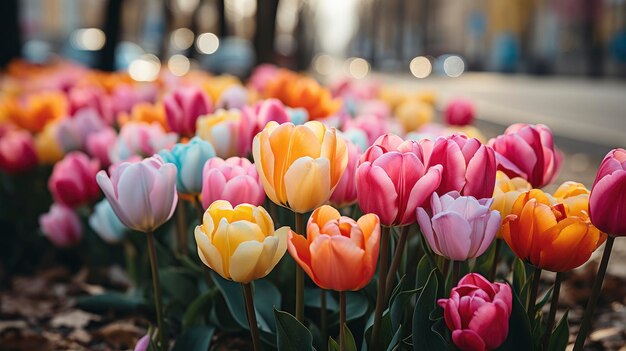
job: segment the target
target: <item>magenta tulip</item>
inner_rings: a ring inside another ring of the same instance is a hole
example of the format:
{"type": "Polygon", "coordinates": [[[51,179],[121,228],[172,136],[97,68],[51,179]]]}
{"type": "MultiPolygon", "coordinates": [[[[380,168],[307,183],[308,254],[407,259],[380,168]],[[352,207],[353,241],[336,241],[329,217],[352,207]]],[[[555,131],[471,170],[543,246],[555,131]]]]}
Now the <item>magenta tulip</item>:
{"type": "Polygon", "coordinates": [[[549,128],[545,125],[515,124],[508,127],[504,134],[490,140],[489,144],[495,149],[498,163],[498,168],[510,177],[521,177],[525,179],[535,188],[540,188],[550,183],[556,178],[562,162],[563,156],[556,148],[553,141],[553,136],[549,128]]]}
{"type": "Polygon", "coordinates": [[[55,246],[62,247],[68,247],[77,244],[83,236],[83,230],[81,222],[77,214],[70,208],[61,204],[54,203],[51,207],[48,213],[43,214],[39,218],[40,229],[43,233],[55,246]]]}
{"type": "Polygon", "coordinates": [[[221,200],[225,200],[229,202],[234,206],[244,203],[246,203],[258,206],[262,204],[265,198],[265,193],[257,172],[255,165],[245,158],[233,157],[224,160],[218,157],[214,157],[207,161],[204,166],[203,172],[202,201],[204,208],[208,208],[214,201],[221,200]]]}
{"type": "Polygon", "coordinates": [[[446,122],[450,125],[461,126],[469,125],[473,123],[475,116],[475,112],[474,105],[472,101],[460,98],[458,98],[449,102],[445,109],[444,114],[444,118],[446,122]]]}
{"type": "Polygon", "coordinates": [[[478,200],[474,197],[460,196],[458,192],[454,191],[440,197],[434,192],[430,202],[431,216],[424,207],[417,208],[417,220],[421,230],[429,245],[434,252],[451,260],[460,261],[477,257],[484,253],[493,241],[500,226],[501,218],[499,212],[490,210],[492,199],[486,199],[478,200]]]}
{"type": "Polygon", "coordinates": [[[25,131],[13,130],[9,130],[0,136],[0,170],[9,173],[17,173],[27,171],[33,168],[37,165],[37,155],[33,139],[30,133],[25,131]]]}
{"type": "Polygon", "coordinates": [[[166,97],[163,102],[168,125],[171,130],[178,133],[182,136],[190,137],[195,135],[196,127],[196,120],[201,116],[211,113],[213,109],[211,101],[207,94],[197,87],[180,87],[166,97]]]}
{"type": "Polygon", "coordinates": [[[404,141],[398,136],[391,134],[386,134],[377,139],[375,143],[363,154],[359,162],[355,179],[359,206],[364,213],[374,213],[378,215],[382,224],[387,226],[398,225],[405,225],[414,223],[416,219],[415,215],[417,207],[422,206],[439,186],[441,182],[442,172],[442,165],[427,167],[424,157],[425,153],[421,145],[414,141],[404,141]]]}
{"type": "Polygon", "coordinates": [[[461,279],[455,288],[453,288],[448,299],[439,299],[438,303],[444,310],[444,319],[447,326],[452,332],[452,340],[457,347],[464,351],[484,351],[496,349],[507,339],[509,328],[509,320],[512,310],[512,291],[509,285],[501,283],[491,283],[479,274],[471,273],[461,279]]]}
{"type": "Polygon", "coordinates": [[[590,194],[589,203],[589,213],[591,221],[597,228],[604,232],[614,236],[626,236],[626,150],[619,148],[610,151],[603,160],[600,166],[590,194]]]}
{"type": "MultiPolygon", "coordinates": [[[[437,138],[432,147],[427,161],[429,166],[433,166],[439,164],[443,166],[442,178],[440,187],[435,191],[439,194],[444,194],[454,190],[459,191],[462,195],[483,198],[491,197],[494,191],[496,175],[496,160],[494,151],[491,147],[483,145],[477,139],[458,134],[450,136],[437,138]]],[[[431,142],[424,139],[421,143],[425,150],[431,148],[431,142]]]]}
{"type": "Polygon", "coordinates": [[[97,173],[100,169],[99,161],[95,160],[91,160],[88,156],[81,152],[76,151],[68,154],[59,162],[54,166],[53,171],[48,181],[48,188],[55,201],[72,208],[85,204],[97,199],[100,195],[100,191],[95,179],[97,173]]]}
{"type": "Polygon", "coordinates": [[[171,218],[177,203],[178,197],[176,189],[176,177],[177,169],[174,164],[166,163],[157,155],[156,155],[136,163],[125,162],[115,168],[110,177],[103,171],[98,172],[96,179],[114,211],[122,223],[134,230],[145,232],[152,232],[161,225],[171,218]]]}
{"type": "Polygon", "coordinates": [[[357,200],[357,195],[355,181],[356,171],[358,162],[361,155],[360,149],[355,145],[347,141],[348,153],[348,164],[344,172],[332,194],[329,201],[332,204],[336,207],[339,208],[351,205],[357,200]]]}

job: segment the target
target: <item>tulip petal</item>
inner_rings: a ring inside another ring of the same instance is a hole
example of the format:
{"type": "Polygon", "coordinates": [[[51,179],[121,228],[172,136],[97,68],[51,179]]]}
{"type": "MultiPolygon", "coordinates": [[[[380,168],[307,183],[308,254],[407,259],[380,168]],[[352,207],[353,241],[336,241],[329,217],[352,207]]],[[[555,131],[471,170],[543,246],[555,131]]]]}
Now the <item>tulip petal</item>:
{"type": "Polygon", "coordinates": [[[440,213],[432,218],[432,226],[435,235],[438,239],[443,255],[451,260],[459,261],[463,261],[467,259],[471,245],[471,233],[472,229],[468,221],[456,212],[444,212],[440,213]]]}
{"type": "Polygon", "coordinates": [[[311,255],[309,245],[309,243],[305,237],[290,230],[288,235],[288,250],[290,254],[293,258],[302,268],[313,281],[319,286],[320,282],[314,273],[311,266],[311,255]]]}
{"type": "Polygon", "coordinates": [[[311,255],[312,269],[316,274],[320,282],[320,287],[337,291],[356,290],[362,288],[363,276],[364,275],[362,262],[364,254],[364,250],[356,246],[349,238],[342,236],[330,236],[322,234],[316,238],[310,248],[311,255]]]}
{"type": "Polygon", "coordinates": [[[387,225],[393,225],[398,212],[397,201],[398,195],[393,183],[387,174],[381,167],[373,166],[368,162],[361,164],[357,169],[356,180],[357,195],[359,206],[364,213],[374,213],[378,215],[382,224],[387,225]]]}
{"type": "Polygon", "coordinates": [[[200,226],[197,226],[194,233],[195,238],[198,250],[198,254],[202,262],[207,266],[226,279],[231,279],[227,272],[225,272],[223,268],[223,259],[219,251],[212,243],[207,236],[202,230],[200,226]]]}
{"type": "MultiPolygon", "coordinates": [[[[229,260],[229,272],[232,280],[241,283],[248,283],[255,278],[255,271],[259,269],[263,270],[262,264],[266,264],[270,258],[264,255],[264,244],[257,241],[251,240],[243,242],[237,246],[229,260]],[[257,263],[259,267],[257,268],[257,263]]],[[[277,243],[274,242],[267,245],[275,244],[277,243]]],[[[274,246],[273,251],[275,251],[275,245],[274,246]]]]}
{"type": "Polygon", "coordinates": [[[305,213],[310,211],[328,201],[331,192],[330,181],[330,164],[329,160],[324,158],[314,159],[310,157],[302,157],[293,162],[285,174],[284,181],[288,203],[290,208],[297,213],[305,213]]]}
{"type": "Polygon", "coordinates": [[[428,170],[415,184],[411,190],[405,211],[402,218],[399,222],[402,224],[408,224],[414,222],[415,211],[417,207],[424,206],[430,198],[435,190],[438,188],[442,180],[442,165],[437,165],[428,169],[428,170]]]}
{"type": "Polygon", "coordinates": [[[502,344],[508,334],[509,324],[508,326],[509,315],[502,304],[496,304],[486,303],[476,310],[469,324],[469,328],[477,333],[484,342],[487,349],[491,350],[496,348],[502,344]]]}
{"type": "Polygon", "coordinates": [[[484,342],[478,334],[472,330],[466,329],[462,330],[456,330],[452,331],[452,338],[454,343],[457,347],[463,351],[487,351],[486,346],[484,342]]]}

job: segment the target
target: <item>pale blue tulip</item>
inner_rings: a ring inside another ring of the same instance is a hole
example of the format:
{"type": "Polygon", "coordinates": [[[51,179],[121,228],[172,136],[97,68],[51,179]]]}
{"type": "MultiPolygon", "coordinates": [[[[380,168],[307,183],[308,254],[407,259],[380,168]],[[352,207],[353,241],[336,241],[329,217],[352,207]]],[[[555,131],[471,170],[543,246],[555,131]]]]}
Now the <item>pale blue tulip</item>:
{"type": "Polygon", "coordinates": [[[171,150],[163,150],[158,153],[165,162],[174,164],[178,168],[177,179],[177,188],[180,193],[186,194],[197,195],[201,193],[202,189],[202,172],[205,162],[216,155],[215,150],[212,144],[198,137],[194,137],[186,144],[177,143],[171,150]]]}
{"type": "Polygon", "coordinates": [[[118,243],[123,239],[128,229],[119,219],[115,213],[108,200],[105,198],[95,205],[94,210],[89,219],[89,225],[102,239],[108,243],[118,243]]]}

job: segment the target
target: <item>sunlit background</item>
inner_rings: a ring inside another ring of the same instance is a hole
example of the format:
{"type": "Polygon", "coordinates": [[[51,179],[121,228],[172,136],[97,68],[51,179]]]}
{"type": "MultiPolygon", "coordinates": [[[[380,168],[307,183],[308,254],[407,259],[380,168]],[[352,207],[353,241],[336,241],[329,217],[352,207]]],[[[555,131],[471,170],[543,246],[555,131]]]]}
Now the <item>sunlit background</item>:
{"type": "MultiPolygon", "coordinates": [[[[405,73],[421,80],[433,76],[458,77],[469,71],[487,71],[541,75],[600,76],[626,78],[626,0],[466,0],[412,0],[124,0],[4,0],[2,17],[18,19],[19,53],[3,48],[3,56],[19,54],[31,61],[44,62],[58,55],[95,67],[127,70],[138,82],[156,79],[156,72],[163,67],[180,76],[195,68],[244,76],[259,62],[270,62],[324,76],[347,74],[357,79],[366,77],[373,71],[405,73]],[[102,51],[113,51],[112,62],[103,62],[102,51]]],[[[3,26],[11,26],[10,19],[3,26]]]]}

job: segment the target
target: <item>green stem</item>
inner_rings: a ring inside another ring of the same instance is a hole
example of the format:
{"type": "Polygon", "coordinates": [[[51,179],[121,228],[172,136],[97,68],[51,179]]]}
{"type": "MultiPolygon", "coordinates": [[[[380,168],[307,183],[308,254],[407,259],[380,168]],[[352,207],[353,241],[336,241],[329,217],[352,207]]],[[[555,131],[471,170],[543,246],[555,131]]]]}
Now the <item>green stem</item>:
{"type": "Polygon", "coordinates": [[[600,294],[607,268],[615,237],[609,235],[606,242],[600,266],[593,285],[592,292],[587,305],[574,347],[573,351],[580,351],[582,350],[591,326],[591,322],[600,294]]]}
{"type": "Polygon", "coordinates": [[[375,345],[378,345],[378,336],[383,312],[385,303],[384,299],[385,295],[385,287],[388,268],[388,264],[390,227],[384,226],[383,225],[381,233],[380,254],[379,274],[376,303],[373,327],[371,336],[370,345],[371,349],[376,349],[375,345]]]}
{"type": "Polygon", "coordinates": [[[132,242],[126,237],[123,242],[124,249],[125,255],[126,266],[128,271],[129,277],[130,277],[135,288],[139,285],[137,270],[136,261],[135,263],[136,254],[136,250],[132,242]]]}
{"type": "Polygon", "coordinates": [[[201,225],[203,222],[204,212],[205,212],[202,204],[199,197],[198,196],[194,196],[194,204],[196,208],[198,214],[199,222],[201,225]]]}
{"type": "Polygon", "coordinates": [[[254,351],[261,351],[262,349],[255,311],[253,294],[252,287],[250,283],[241,283],[245,303],[247,316],[249,327],[250,332],[253,343],[253,347],[254,351]]]}
{"type": "Polygon", "coordinates": [[[502,239],[496,239],[495,242],[495,250],[494,257],[490,272],[489,279],[492,282],[494,282],[496,278],[497,272],[497,267],[499,263],[499,256],[501,248],[502,243],[502,239]]]}
{"type": "Polygon", "coordinates": [[[536,305],[536,301],[538,293],[540,280],[542,269],[534,266],[533,276],[530,288],[530,294],[527,309],[528,317],[532,328],[534,324],[536,312],[535,309],[536,305]]]}
{"type": "Polygon", "coordinates": [[[456,260],[452,262],[453,267],[452,280],[452,287],[454,287],[458,284],[460,277],[460,263],[462,262],[456,260]]]}
{"type": "Polygon", "coordinates": [[[161,296],[159,276],[155,245],[154,240],[154,232],[146,232],[147,237],[149,257],[151,266],[153,285],[154,295],[158,326],[159,346],[160,350],[166,350],[165,337],[165,333],[163,317],[161,296]]]}
{"type": "MultiPolygon", "coordinates": [[[[301,267],[297,263],[296,266],[296,319],[301,322],[304,322],[304,273],[301,267]]],[[[304,227],[304,221],[303,214],[298,213],[294,212],[295,218],[295,227],[296,233],[300,234],[306,237],[306,233],[304,227]]]]}
{"type": "Polygon", "coordinates": [[[562,280],[563,272],[558,272],[556,275],[550,305],[550,309],[547,322],[546,331],[544,337],[544,350],[547,350],[550,343],[552,332],[553,327],[555,320],[557,310],[561,284],[562,280]]]}
{"type": "Polygon", "coordinates": [[[186,254],[188,249],[187,232],[187,221],[186,216],[185,201],[178,201],[176,211],[176,215],[175,219],[177,231],[177,238],[178,250],[179,254],[184,255],[186,254]]]}
{"type": "Polygon", "coordinates": [[[327,340],[327,322],[326,311],[327,307],[326,296],[326,290],[322,289],[320,293],[320,322],[321,328],[322,346],[325,350],[325,348],[327,344],[325,341],[327,340]]]}
{"type": "Polygon", "coordinates": [[[281,227],[280,226],[279,221],[278,206],[273,202],[268,200],[269,204],[270,215],[274,223],[275,228],[281,227]]]}
{"type": "Polygon", "coordinates": [[[422,247],[432,268],[433,269],[437,269],[441,272],[434,257],[433,258],[433,253],[428,245],[427,240],[423,237],[423,233],[420,233],[420,237],[419,238],[422,245],[422,247]]]}
{"type": "Polygon", "coordinates": [[[340,345],[340,351],[345,351],[346,345],[345,339],[346,317],[346,294],[343,290],[339,292],[340,302],[340,333],[339,337],[340,345]]]}
{"type": "Polygon", "coordinates": [[[402,227],[400,235],[387,276],[386,281],[385,293],[386,291],[385,301],[387,301],[392,290],[394,285],[397,270],[400,264],[408,236],[409,229],[409,225],[402,227]]]}

